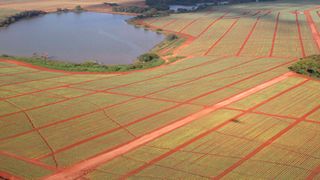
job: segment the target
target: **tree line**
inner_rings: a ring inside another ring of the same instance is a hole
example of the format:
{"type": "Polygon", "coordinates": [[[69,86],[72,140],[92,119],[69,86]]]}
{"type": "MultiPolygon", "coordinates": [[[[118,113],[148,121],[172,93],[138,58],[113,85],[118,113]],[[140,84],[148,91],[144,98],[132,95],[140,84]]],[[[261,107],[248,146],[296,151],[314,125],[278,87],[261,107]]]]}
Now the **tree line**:
{"type": "Polygon", "coordinates": [[[6,18],[2,21],[0,23],[0,27],[8,26],[9,25],[15,22],[25,18],[29,18],[45,14],[47,13],[43,11],[32,10],[34,11],[27,11],[21,12],[6,18]]]}

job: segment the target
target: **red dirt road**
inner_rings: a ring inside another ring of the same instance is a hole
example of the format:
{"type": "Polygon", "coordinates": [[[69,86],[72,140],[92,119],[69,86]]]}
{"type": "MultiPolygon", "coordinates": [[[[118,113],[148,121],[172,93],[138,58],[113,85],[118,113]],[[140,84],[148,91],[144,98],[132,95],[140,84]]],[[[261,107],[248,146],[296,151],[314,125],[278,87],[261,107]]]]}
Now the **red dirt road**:
{"type": "Polygon", "coordinates": [[[272,85],[284,80],[293,75],[294,74],[290,72],[283,75],[248,90],[225,100],[221,102],[210,107],[204,109],[192,115],[162,128],[141,137],[118,148],[106,153],[97,156],[74,165],[74,166],[62,170],[57,172],[57,173],[44,178],[45,179],[50,180],[71,179],[75,179],[82,176],[92,169],[98,166],[134,149],[159,137],[168,133],[193,121],[208,114],[234,102],[242,99],[257,92],[266,88],[272,85]]]}
{"type": "Polygon", "coordinates": [[[320,50],[320,36],[315,23],[312,18],[311,13],[310,15],[310,10],[308,10],[304,12],[305,15],[307,19],[307,21],[310,27],[312,34],[313,37],[317,45],[319,50],[320,50]]]}
{"type": "Polygon", "coordinates": [[[14,176],[5,172],[0,172],[0,179],[5,178],[5,179],[16,180],[21,180],[24,179],[16,176],[14,176]]]}

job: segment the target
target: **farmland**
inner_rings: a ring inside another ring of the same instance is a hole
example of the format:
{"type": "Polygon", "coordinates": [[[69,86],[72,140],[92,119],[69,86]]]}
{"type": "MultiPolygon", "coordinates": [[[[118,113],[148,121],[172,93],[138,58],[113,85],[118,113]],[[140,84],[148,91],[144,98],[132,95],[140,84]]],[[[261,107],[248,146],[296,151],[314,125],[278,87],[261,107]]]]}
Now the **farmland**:
{"type": "MultiPolygon", "coordinates": [[[[284,0],[270,3],[254,3],[215,7],[202,12],[175,14],[169,16],[145,19],[136,22],[155,30],[160,29],[187,38],[179,47],[160,50],[160,55],[165,58],[176,57],[184,57],[176,61],[154,68],[129,72],[109,73],[70,72],[40,67],[14,60],[0,59],[0,177],[11,179],[191,179],[314,179],[320,178],[320,81],[315,79],[290,72],[288,67],[302,57],[320,53],[320,3],[315,0],[302,1],[284,0]]],[[[0,17],[9,15],[32,1],[15,1],[11,3],[0,0],[0,17]]],[[[40,2],[38,10],[48,10],[48,6],[42,7],[40,2]]],[[[50,9],[61,7],[52,2],[50,9]]],[[[78,1],[68,1],[74,7],[78,1]]]]}

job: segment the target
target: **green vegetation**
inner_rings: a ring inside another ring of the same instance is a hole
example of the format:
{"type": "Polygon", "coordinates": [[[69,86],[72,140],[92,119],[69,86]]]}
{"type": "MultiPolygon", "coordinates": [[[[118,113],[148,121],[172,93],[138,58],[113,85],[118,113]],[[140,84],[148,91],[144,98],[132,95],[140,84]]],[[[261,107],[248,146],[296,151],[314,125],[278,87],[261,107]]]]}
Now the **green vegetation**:
{"type": "Polygon", "coordinates": [[[138,57],[138,60],[142,63],[146,63],[154,61],[157,61],[160,57],[155,53],[148,53],[144,54],[138,57]]]}
{"type": "Polygon", "coordinates": [[[143,7],[133,6],[113,6],[112,10],[115,12],[120,12],[135,13],[140,14],[145,13],[154,9],[150,8],[143,7]]]}
{"type": "Polygon", "coordinates": [[[171,4],[188,5],[192,5],[198,3],[208,3],[213,1],[211,0],[146,0],[146,4],[150,6],[155,6],[161,4],[171,5],[171,4]]]}
{"type": "Polygon", "coordinates": [[[6,17],[2,20],[0,22],[0,27],[8,26],[9,25],[15,22],[25,18],[29,18],[45,14],[47,13],[43,11],[34,10],[32,11],[28,11],[20,12],[10,16],[6,17]]]}
{"type": "Polygon", "coordinates": [[[172,63],[185,58],[187,57],[183,56],[173,56],[175,57],[171,57],[168,59],[170,64],[171,63],[172,63]]]}
{"type": "Polygon", "coordinates": [[[10,9],[5,9],[1,8],[0,11],[0,22],[4,21],[6,18],[16,14],[20,12],[18,10],[10,9]]]}
{"type": "MultiPolygon", "coordinates": [[[[156,52],[162,51],[167,49],[171,49],[164,54],[162,54],[166,56],[168,55],[172,55],[172,51],[176,48],[183,44],[184,43],[186,39],[180,36],[178,36],[174,34],[168,34],[165,40],[155,47],[154,50],[156,52]]],[[[160,31],[159,31],[157,32],[162,32],[160,31]]]]}
{"type": "Polygon", "coordinates": [[[300,59],[298,62],[289,67],[289,69],[297,73],[320,79],[320,55],[315,55],[300,59]]]}
{"type": "Polygon", "coordinates": [[[106,2],[102,4],[113,7],[115,6],[119,6],[120,5],[116,3],[112,3],[106,2]]]}
{"type": "Polygon", "coordinates": [[[126,65],[105,65],[97,63],[98,62],[89,61],[82,63],[74,63],[66,62],[62,61],[50,60],[44,57],[32,56],[34,57],[20,57],[5,55],[0,56],[0,57],[14,60],[21,61],[35,65],[52,69],[63,70],[67,71],[88,72],[122,72],[135,70],[146,69],[158,66],[163,64],[164,62],[159,56],[153,53],[146,53],[148,54],[141,55],[138,60],[135,63],[126,65]]]}
{"type": "Polygon", "coordinates": [[[151,17],[156,17],[165,16],[169,15],[169,11],[167,9],[163,9],[151,7],[146,7],[128,6],[113,6],[112,9],[115,12],[120,12],[131,13],[140,14],[136,17],[134,18],[139,19],[151,17]]]}
{"type": "Polygon", "coordinates": [[[169,34],[166,38],[167,41],[173,41],[179,38],[177,35],[173,34],[169,34]]]}
{"type": "Polygon", "coordinates": [[[85,10],[79,5],[78,5],[74,8],[74,12],[81,12],[85,10]]]}

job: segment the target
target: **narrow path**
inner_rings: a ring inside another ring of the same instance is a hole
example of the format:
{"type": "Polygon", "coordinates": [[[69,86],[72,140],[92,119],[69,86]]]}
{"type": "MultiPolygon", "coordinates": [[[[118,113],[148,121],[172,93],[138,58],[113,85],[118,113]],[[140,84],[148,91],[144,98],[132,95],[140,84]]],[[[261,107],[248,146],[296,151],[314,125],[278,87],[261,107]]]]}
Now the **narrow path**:
{"type": "Polygon", "coordinates": [[[319,33],[317,29],[317,27],[310,13],[311,10],[306,10],[304,13],[307,19],[307,21],[309,25],[310,29],[312,33],[312,35],[314,39],[314,40],[316,43],[319,50],[320,52],[320,37],[319,33]]]}
{"type": "Polygon", "coordinates": [[[14,180],[23,180],[23,178],[16,176],[13,175],[6,172],[4,172],[0,171],[0,179],[5,178],[3,179],[14,180]]]}
{"type": "Polygon", "coordinates": [[[304,46],[302,36],[301,27],[299,21],[298,13],[297,10],[295,14],[296,18],[296,24],[298,29],[299,39],[300,44],[301,52],[302,57],[305,57],[306,55],[304,46]]]}
{"type": "Polygon", "coordinates": [[[274,48],[275,48],[275,44],[277,36],[278,26],[279,26],[280,12],[277,14],[276,21],[274,30],[274,34],[273,36],[271,49],[269,55],[271,57],[273,56],[274,48]]]}

